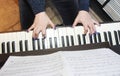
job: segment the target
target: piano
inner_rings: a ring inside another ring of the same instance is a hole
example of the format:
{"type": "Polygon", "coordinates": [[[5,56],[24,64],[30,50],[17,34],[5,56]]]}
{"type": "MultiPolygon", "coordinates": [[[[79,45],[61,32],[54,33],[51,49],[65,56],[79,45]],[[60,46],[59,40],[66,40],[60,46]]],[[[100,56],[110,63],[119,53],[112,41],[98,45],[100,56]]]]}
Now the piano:
{"type": "Polygon", "coordinates": [[[0,54],[4,54],[20,52],[30,51],[37,50],[51,49],[56,48],[67,47],[72,46],[76,46],[90,44],[100,43],[105,42],[109,42],[110,46],[114,48],[112,49],[119,50],[120,50],[120,22],[114,22],[110,23],[101,23],[100,26],[96,26],[97,33],[91,35],[89,34],[84,35],[84,28],[81,26],[76,26],[75,28],[69,27],[60,27],[56,28],[56,30],[48,28],[46,31],[46,37],[44,40],[40,32],[38,39],[36,39],[36,40],[32,38],[32,31],[28,32],[24,31],[11,32],[7,33],[0,33],[0,54]]]}

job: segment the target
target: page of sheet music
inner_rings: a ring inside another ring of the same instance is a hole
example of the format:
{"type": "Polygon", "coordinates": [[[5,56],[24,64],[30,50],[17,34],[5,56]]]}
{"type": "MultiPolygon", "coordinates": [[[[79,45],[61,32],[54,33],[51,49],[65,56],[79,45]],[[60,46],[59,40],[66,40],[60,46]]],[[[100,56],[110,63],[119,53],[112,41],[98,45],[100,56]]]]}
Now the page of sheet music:
{"type": "Polygon", "coordinates": [[[63,61],[62,61],[59,53],[53,53],[53,54],[41,56],[28,56],[24,57],[20,56],[22,57],[16,56],[10,56],[8,60],[7,61],[7,62],[2,68],[0,71],[0,76],[61,76],[65,75],[66,76],[65,73],[64,67],[63,65],[63,61]]]}
{"type": "Polygon", "coordinates": [[[64,60],[65,61],[67,66],[69,65],[69,69],[72,69],[70,70],[72,74],[73,72],[73,76],[120,76],[120,55],[119,55],[111,50],[106,48],[101,48],[103,49],[99,49],[84,51],[70,51],[62,52],[62,56],[64,60]]]}

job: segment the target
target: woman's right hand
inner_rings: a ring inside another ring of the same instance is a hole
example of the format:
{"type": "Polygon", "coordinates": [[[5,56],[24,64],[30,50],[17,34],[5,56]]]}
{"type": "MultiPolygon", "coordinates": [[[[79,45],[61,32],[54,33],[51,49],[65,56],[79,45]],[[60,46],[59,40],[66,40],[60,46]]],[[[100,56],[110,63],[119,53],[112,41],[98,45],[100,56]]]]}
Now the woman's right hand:
{"type": "Polygon", "coordinates": [[[45,12],[41,12],[37,14],[36,13],[34,21],[30,28],[29,27],[28,31],[33,30],[33,32],[32,36],[34,39],[38,38],[40,31],[45,38],[46,33],[46,29],[49,24],[52,28],[55,28],[55,25],[53,23],[50,19],[45,12]]]}

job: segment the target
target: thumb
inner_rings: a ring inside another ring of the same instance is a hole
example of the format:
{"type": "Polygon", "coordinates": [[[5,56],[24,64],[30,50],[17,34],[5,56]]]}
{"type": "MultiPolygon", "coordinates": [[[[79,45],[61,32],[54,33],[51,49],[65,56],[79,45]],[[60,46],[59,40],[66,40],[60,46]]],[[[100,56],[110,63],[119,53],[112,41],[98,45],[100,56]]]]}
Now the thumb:
{"type": "Polygon", "coordinates": [[[28,32],[34,29],[34,25],[31,25],[29,29],[28,28],[28,32]]]}
{"type": "Polygon", "coordinates": [[[78,20],[76,18],[73,24],[73,28],[74,27],[78,24],[78,20]]]}
{"type": "Polygon", "coordinates": [[[49,23],[52,28],[55,28],[55,25],[54,24],[50,19],[49,23]]]}
{"type": "Polygon", "coordinates": [[[93,22],[95,25],[100,25],[99,22],[95,21],[94,19],[93,22]]]}

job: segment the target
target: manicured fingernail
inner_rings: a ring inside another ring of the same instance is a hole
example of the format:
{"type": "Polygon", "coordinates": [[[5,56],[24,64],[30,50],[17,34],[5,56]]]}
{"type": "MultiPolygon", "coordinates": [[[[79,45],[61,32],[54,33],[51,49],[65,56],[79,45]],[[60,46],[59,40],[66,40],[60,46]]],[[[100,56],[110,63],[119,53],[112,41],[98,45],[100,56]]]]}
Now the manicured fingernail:
{"type": "Polygon", "coordinates": [[[54,30],[56,30],[56,27],[54,27],[54,30]]]}
{"type": "Polygon", "coordinates": [[[26,32],[29,32],[27,29],[26,32]]]}
{"type": "Polygon", "coordinates": [[[42,37],[43,41],[46,37],[42,37]]]}
{"type": "Polygon", "coordinates": [[[96,32],[95,30],[95,34],[98,34],[97,30],[96,32]]]}
{"type": "Polygon", "coordinates": [[[31,38],[34,40],[38,40],[38,38],[31,38]]]}
{"type": "Polygon", "coordinates": [[[90,38],[92,35],[93,34],[89,34],[90,38]]]}
{"type": "Polygon", "coordinates": [[[83,34],[83,36],[86,36],[86,34],[83,34]]]}

